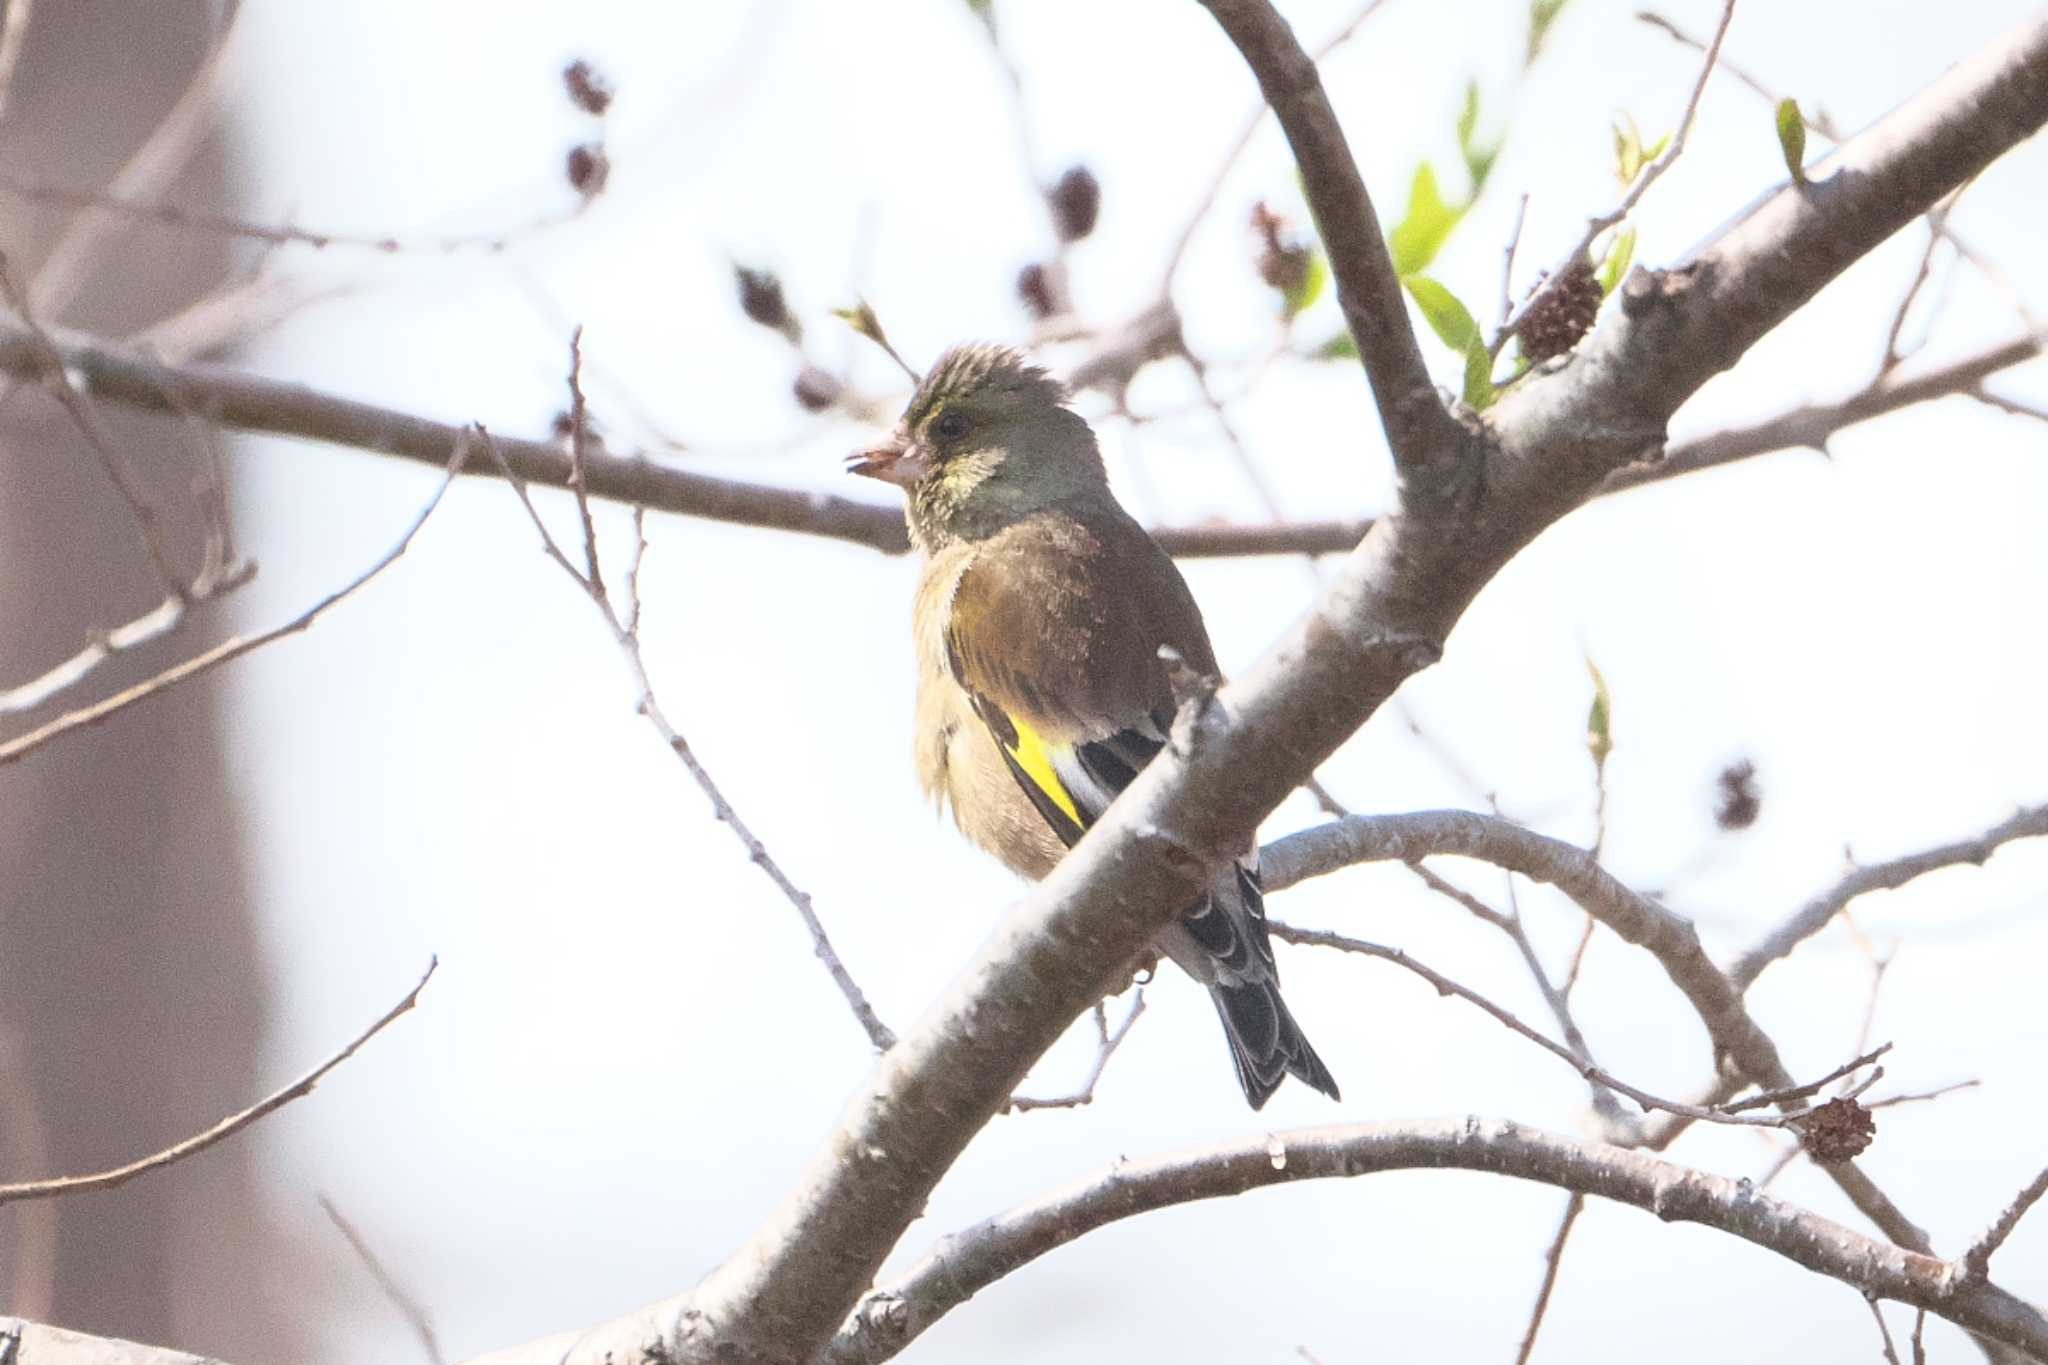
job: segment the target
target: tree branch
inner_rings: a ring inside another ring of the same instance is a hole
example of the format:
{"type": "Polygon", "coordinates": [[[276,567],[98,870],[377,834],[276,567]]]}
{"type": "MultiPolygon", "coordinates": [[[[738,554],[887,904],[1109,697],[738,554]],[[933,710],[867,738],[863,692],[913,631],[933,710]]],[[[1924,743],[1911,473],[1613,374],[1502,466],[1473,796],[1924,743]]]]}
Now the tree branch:
{"type": "Polygon", "coordinates": [[[1467,445],[1467,432],[1442,405],[1422,356],[1377,215],[1314,63],[1269,0],[1201,0],[1248,64],[1288,140],[1302,177],[1304,192],[1328,257],[1341,311],[1358,346],[1397,470],[1410,479],[1432,464],[1449,464],[1467,445]]]}
{"type": "Polygon", "coordinates": [[[246,1109],[221,1120],[212,1127],[153,1154],[110,1170],[92,1174],[0,1184],[0,1204],[115,1188],[139,1176],[166,1167],[224,1141],[278,1109],[312,1091],[318,1083],[402,1015],[411,1010],[439,964],[432,960],[421,978],[403,998],[343,1048],[293,1082],[246,1109]]]}
{"type": "Polygon", "coordinates": [[[1604,480],[1598,492],[1605,495],[1785,449],[1803,447],[1824,451],[1830,438],[1841,430],[1912,405],[1947,396],[1972,396],[1986,378],[2040,356],[2044,338],[2028,334],[1913,378],[1899,381],[1881,379],[1841,402],[1804,405],[1759,423],[1697,438],[1666,449],[1660,458],[1626,466],[1604,480]]]}
{"type": "Polygon", "coordinates": [[[868,1295],[822,1359],[830,1365],[867,1365],[890,1358],[950,1310],[1025,1264],[1098,1228],[1154,1210],[1300,1180],[1336,1178],[1412,1169],[1463,1169],[1527,1180],[1644,1209],[1666,1222],[1691,1222],[1729,1233],[1870,1295],[1915,1305],[1972,1331],[2036,1354],[2048,1353],[2048,1319],[2024,1302],[1982,1280],[1972,1281],[1954,1264],[1876,1241],[1806,1210],[1750,1189],[1749,1183],[1703,1173],[1649,1155],[1523,1127],[1511,1122],[1473,1117],[1318,1128],[1237,1141],[1195,1151],[1119,1163],[1087,1179],[952,1236],[898,1279],[868,1295]]]}
{"type": "MultiPolygon", "coordinates": [[[[1621,884],[1582,849],[1531,831],[1504,819],[1459,811],[1436,811],[1397,816],[1349,817],[1275,841],[1261,850],[1261,870],[1269,888],[1277,889],[1363,861],[1402,860],[1445,854],[1473,857],[1555,887],[1626,941],[1650,952],[1699,1017],[1719,1055],[1727,1055],[1751,1081],[1769,1090],[1794,1090],[1797,1086],[1770,1038],[1749,1013],[1738,989],[1705,954],[1692,924],[1621,884]]],[[[1901,1245],[1925,1252],[1928,1238],[1851,1162],[1825,1164],[1823,1168],[1864,1215],[1901,1245]]]]}
{"type": "MultiPolygon", "coordinates": [[[[348,446],[402,459],[441,465],[464,428],[215,365],[163,365],[94,339],[55,330],[49,335],[53,353],[84,394],[147,411],[194,414],[226,429],[348,446]]],[[[589,496],[655,510],[848,541],[891,554],[907,553],[909,543],[901,509],[828,494],[704,475],[653,462],[645,457],[591,450],[583,457],[589,496]]],[[[1172,554],[1191,557],[1344,552],[1354,548],[1371,522],[1334,520],[1282,525],[1160,527],[1151,533],[1172,554]]],[[[511,469],[532,485],[567,488],[572,462],[563,444],[494,436],[511,469]]],[[[0,322],[0,372],[31,380],[43,375],[45,363],[36,335],[12,323],[0,322]]],[[[488,478],[498,472],[482,461],[467,472],[488,478]]]]}
{"type": "Polygon", "coordinates": [[[1896,889],[1927,873],[1955,865],[1982,865],[2003,845],[2023,838],[2048,837],[2048,804],[2021,810],[2008,819],[1976,836],[1854,870],[1827,890],[1812,898],[1774,931],[1736,960],[1728,974],[1738,989],[1746,991],[1769,965],[1789,955],[1800,943],[1823,930],[1852,900],[1874,891],[1896,889]]]}

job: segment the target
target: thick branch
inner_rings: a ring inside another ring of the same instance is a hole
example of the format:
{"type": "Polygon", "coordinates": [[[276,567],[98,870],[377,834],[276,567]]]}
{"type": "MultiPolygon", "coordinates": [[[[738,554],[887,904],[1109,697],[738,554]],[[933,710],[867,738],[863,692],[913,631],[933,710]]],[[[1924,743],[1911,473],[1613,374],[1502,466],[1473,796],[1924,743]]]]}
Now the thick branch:
{"type": "MultiPolygon", "coordinates": [[[[162,364],[77,335],[54,331],[49,344],[82,393],[155,413],[193,414],[227,429],[331,443],[440,466],[466,428],[219,366],[162,364]]],[[[910,548],[901,509],[827,494],[705,475],[633,456],[588,451],[584,461],[589,496],[656,510],[847,541],[895,555],[910,548]]],[[[1285,525],[1163,527],[1152,533],[1170,552],[1189,557],[1343,552],[1355,547],[1370,522],[1324,521],[1285,525]]],[[[493,436],[511,469],[529,484],[568,487],[571,459],[562,443],[493,436]]],[[[33,380],[44,372],[46,355],[33,332],[0,320],[0,373],[33,380]]],[[[493,463],[478,461],[467,472],[488,478],[499,472],[493,463]]]]}
{"type": "MultiPolygon", "coordinates": [[[[1623,939],[1650,952],[1697,1013],[1719,1055],[1726,1055],[1751,1081],[1770,1091],[1797,1087],[1774,1045],[1749,1013],[1739,990],[1706,955],[1691,923],[1625,887],[1585,851],[1500,818],[1461,811],[1436,811],[1394,816],[1351,816],[1276,841],[1261,851],[1261,869],[1269,886],[1277,889],[1363,861],[1412,860],[1437,854],[1473,857],[1559,889],[1623,939]]],[[[1901,1245],[1924,1251],[1930,1246],[1925,1235],[1851,1162],[1822,1167],[1864,1215],[1901,1245]]]]}
{"type": "Polygon", "coordinates": [[[1329,260],[1341,310],[1359,349],[1398,471],[1410,477],[1432,462],[1446,462],[1465,447],[1466,433],[1444,408],[1423,359],[1379,221],[1342,129],[1322,85],[1314,60],[1303,50],[1288,24],[1266,0],[1201,0],[1249,65],[1289,144],[1301,173],[1305,195],[1329,260]]]}
{"type": "Polygon", "coordinates": [[[870,1294],[823,1358],[830,1365],[865,1365],[887,1359],[950,1310],[1027,1263],[1102,1226],[1167,1207],[1300,1180],[1350,1177],[1394,1170],[1464,1169],[1537,1182],[1634,1206],[1669,1222],[1692,1222],[1737,1236],[1870,1295],[1912,1304],[1983,1335],[2038,1354],[2048,1350],[2048,1320],[2028,1304],[1983,1281],[1969,1281],[1955,1264],[1878,1242],[1820,1216],[1749,1188],[1748,1183],[1707,1174],[1637,1152],[1534,1130],[1501,1120],[1407,1121],[1303,1130],[1116,1165],[1079,1183],[945,1239],[900,1278],[870,1294]]]}

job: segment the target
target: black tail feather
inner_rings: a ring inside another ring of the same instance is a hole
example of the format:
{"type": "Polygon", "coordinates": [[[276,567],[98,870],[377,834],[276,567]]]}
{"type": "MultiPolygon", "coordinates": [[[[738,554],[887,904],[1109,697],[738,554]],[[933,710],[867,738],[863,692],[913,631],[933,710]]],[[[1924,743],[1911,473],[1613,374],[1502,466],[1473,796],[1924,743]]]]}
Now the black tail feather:
{"type": "Polygon", "coordinates": [[[1251,1108],[1259,1111],[1289,1073],[1335,1100],[1340,1099],[1338,1085],[1292,1016],[1280,994],[1277,982],[1270,978],[1260,982],[1230,985],[1216,983],[1209,988],[1225,1030],[1240,1084],[1251,1108]]]}

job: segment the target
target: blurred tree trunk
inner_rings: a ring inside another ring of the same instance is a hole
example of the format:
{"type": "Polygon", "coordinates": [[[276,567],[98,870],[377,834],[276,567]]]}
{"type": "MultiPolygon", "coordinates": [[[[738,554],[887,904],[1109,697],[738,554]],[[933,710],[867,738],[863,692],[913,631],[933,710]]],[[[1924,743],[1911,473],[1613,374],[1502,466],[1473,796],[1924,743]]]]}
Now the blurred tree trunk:
{"type": "MultiPolygon", "coordinates": [[[[243,831],[229,776],[219,692],[200,684],[143,705],[0,772],[0,1169],[10,1178],[91,1171],[158,1149],[256,1097],[269,988],[245,880],[243,831]]],[[[0,1301],[10,1310],[69,1326],[249,1361],[307,1360],[305,1310],[283,1311],[280,1235],[267,1220],[252,1149],[245,1141],[107,1194],[0,1210],[0,1301]]],[[[26,385],[0,401],[0,688],[19,684],[163,598],[134,522],[70,420],[46,391],[26,385]]],[[[103,187],[193,83],[226,19],[213,0],[43,0],[34,7],[0,121],[0,168],[25,180],[103,187]]],[[[86,258],[74,299],[49,298],[38,321],[128,334],[192,303],[228,277],[236,248],[215,238],[144,224],[121,224],[86,258]]],[[[105,414],[163,514],[177,563],[188,578],[201,561],[193,459],[175,426],[105,414]]],[[[234,202],[235,142],[219,112],[166,158],[165,200],[220,210],[234,202]]],[[[0,195],[0,247],[17,282],[33,280],[78,214],[0,195]]],[[[163,666],[219,632],[218,609],[205,609],[175,637],[107,669],[57,704],[76,705],[163,666]]]]}

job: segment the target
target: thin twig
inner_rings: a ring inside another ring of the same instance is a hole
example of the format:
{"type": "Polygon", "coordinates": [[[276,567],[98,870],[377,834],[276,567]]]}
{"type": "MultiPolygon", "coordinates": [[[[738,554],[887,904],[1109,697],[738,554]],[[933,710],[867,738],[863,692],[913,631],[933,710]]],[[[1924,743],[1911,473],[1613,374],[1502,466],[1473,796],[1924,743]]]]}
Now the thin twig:
{"type": "Polygon", "coordinates": [[[1013,1113],[1039,1110],[1075,1108],[1091,1104],[1097,1085],[1110,1059],[1121,1045],[1144,1008],[1144,989],[1141,984],[1134,989],[1132,1003],[1114,1030],[1109,1027],[1105,1005],[1098,1003],[1094,1012],[1098,1036],[1097,1050],[1090,1068],[1079,1087],[1065,1096],[1044,1098],[1016,1095],[1011,1098],[1006,1110],[1013,1113]]]}
{"type": "Polygon", "coordinates": [[[430,1315],[423,1304],[398,1281],[375,1253],[361,1233],[325,1193],[319,1193],[317,1200],[326,1217],[348,1243],[367,1272],[386,1298],[413,1330],[430,1365],[445,1365],[445,1359],[430,1315]]]}
{"type": "MultiPolygon", "coordinates": [[[[230,81],[240,29],[241,0],[230,0],[220,8],[220,19],[207,48],[172,107],[157,120],[142,143],[128,157],[104,189],[109,198],[150,199],[162,192],[187,168],[194,153],[219,126],[217,117],[230,81]]],[[[77,213],[37,266],[28,290],[35,312],[54,321],[62,317],[106,260],[109,239],[127,226],[127,219],[99,207],[77,213]]]]}
{"type": "Polygon", "coordinates": [[[1527,1365],[1530,1359],[1557,1282],[1566,1243],[1585,1204],[1585,1194],[1574,1191],[1568,1199],[1555,1234],[1545,1254],[1545,1270],[1516,1359],[1516,1365],[1527,1365]]]}
{"type": "Polygon", "coordinates": [[[1773,1090],[1715,1106],[1720,1112],[1731,1114],[1768,1105],[1780,1105],[1807,1098],[1835,1081],[1862,1069],[1892,1050],[1893,1044],[1888,1042],[1872,1050],[1861,1054],[1815,1081],[1797,1086],[1773,1090]]]}
{"type": "Polygon", "coordinates": [[[35,318],[28,292],[16,281],[5,255],[0,253],[0,290],[38,348],[40,377],[45,389],[62,405],[95,454],[103,472],[127,506],[165,591],[182,602],[189,596],[189,587],[173,563],[164,535],[161,517],[143,490],[140,478],[85,394],[74,383],[54,341],[35,318]]]}
{"type": "Polygon", "coordinates": [[[1959,1091],[1975,1088],[1982,1084],[1981,1079],[1971,1078],[1933,1088],[1925,1091],[1901,1094],[1870,1102],[1865,1107],[1872,1110],[1900,1105],[1934,1100],[1959,1091]]]}
{"type": "Polygon", "coordinates": [[[402,557],[461,470],[469,455],[471,443],[466,437],[457,441],[442,482],[394,546],[361,574],[278,627],[255,635],[234,637],[103,700],[69,712],[0,745],[0,768],[13,763],[69,732],[99,723],[128,707],[205,674],[288,635],[303,632],[331,608],[350,597],[402,557]]]}
{"type": "Polygon", "coordinates": [[[1881,380],[1892,372],[1906,357],[1901,348],[1901,338],[1910,314],[1932,275],[1935,255],[1943,239],[1941,234],[1942,224],[1962,191],[1958,190],[1929,212],[1927,220],[1929,230],[1927,241],[1919,259],[1915,274],[1896,307],[1886,333],[1884,346],[1877,369],[1877,378],[1881,380]]]}
{"type": "Polygon", "coordinates": [[[1512,283],[1515,260],[1531,196],[1525,192],[1520,197],[1512,228],[1505,247],[1500,296],[1500,304],[1497,327],[1505,329],[1512,310],[1512,283]]]}
{"type": "Polygon", "coordinates": [[[1828,441],[1841,430],[1906,407],[1946,396],[1979,397],[1982,383],[1992,375],[2039,357],[2047,333],[2030,332],[1914,377],[1866,384],[1860,391],[1839,402],[1802,405],[1763,422],[1699,437],[1665,449],[1660,458],[1619,468],[1600,485],[1600,496],[1747,459],[1767,452],[1802,447],[1826,452],[1828,441]]]}
{"type": "Polygon", "coordinates": [[[2044,1168],[2027,1186],[2018,1193],[1998,1218],[1961,1258],[1961,1263],[1972,1277],[1981,1280],[1987,1276],[1990,1258],[2007,1240],[2025,1215],[2048,1191],[2048,1168],[2044,1168]]]}
{"type": "MultiPolygon", "coordinates": [[[[1251,113],[1214,172],[1197,205],[1181,229],[1170,252],[1159,291],[1162,296],[1170,296],[1176,274],[1194,236],[1215,205],[1223,184],[1264,121],[1270,107],[1262,101],[1251,113]]],[[[1311,60],[1319,64],[1349,41],[1386,0],[1368,0],[1312,53],[1311,60]]]]}
{"type": "MultiPolygon", "coordinates": [[[[1724,0],[1722,13],[1693,86],[1669,145],[1659,156],[1640,169],[1618,203],[1608,211],[1589,220],[1581,236],[1550,273],[1549,279],[1562,284],[1588,257],[1589,250],[1600,233],[1623,222],[1653,184],[1667,172],[1683,152],[1733,17],[1736,0],[1724,0]]],[[[1535,290],[1496,335],[1489,350],[1497,356],[1507,340],[1514,335],[1532,307],[1546,296],[1546,290],[1535,290]]]]}
{"type": "MultiPolygon", "coordinates": [[[[604,585],[599,569],[600,558],[582,465],[586,457],[574,452],[582,443],[572,439],[573,474],[567,482],[577,501],[587,572],[578,569],[560,547],[530,498],[526,481],[515,470],[495,438],[479,427],[482,439],[541,536],[544,552],[583,590],[607,625],[625,662],[638,698],[637,709],[645,716],[712,805],[714,817],[729,828],[755,863],[797,911],[812,939],[813,948],[876,1050],[885,1051],[895,1044],[895,1035],[881,1020],[837,954],[808,894],[796,886],[737,812],[683,735],[669,722],[658,701],[643,657],[639,635],[637,552],[627,615],[621,616],[604,585]]],[[[572,388],[577,382],[572,361],[572,388]]]]}
{"type": "MultiPolygon", "coordinates": [[[[1471,914],[1503,932],[1514,944],[1562,1034],[1565,1045],[1577,1066],[1594,1064],[1589,1044],[1572,1013],[1567,995],[1552,982],[1522,922],[1518,908],[1505,913],[1444,878],[1420,862],[1405,865],[1431,889],[1463,906],[1471,914]]],[[[1635,1134],[1636,1118],[1624,1111],[1609,1089],[1588,1077],[1595,1111],[1609,1129],[1609,1140],[1624,1141],[1635,1134]]],[[[1513,896],[1513,878],[1508,878],[1509,894],[1513,896]]]]}
{"type": "Polygon", "coordinates": [[[0,1185],[0,1204],[116,1188],[135,1178],[173,1164],[217,1144],[313,1090],[317,1084],[393,1022],[412,1009],[437,968],[439,959],[433,959],[420,979],[402,999],[344,1047],[298,1079],[250,1107],[228,1117],[208,1129],[149,1156],[106,1171],[90,1174],[0,1185]]]}
{"type": "Polygon", "coordinates": [[[1861,1296],[1870,1310],[1880,1332],[1883,1354],[1889,1365],[1902,1365],[1877,1298],[1867,1293],[1861,1296]]]}
{"type": "MultiPolygon", "coordinates": [[[[189,603],[174,595],[169,595],[155,608],[135,619],[97,635],[76,653],[41,674],[14,687],[0,691],[0,717],[21,714],[34,709],[81,682],[105,662],[174,633],[186,618],[189,603]]],[[[222,580],[222,591],[208,596],[218,596],[249,581],[252,572],[222,580]]]]}
{"type": "MultiPolygon", "coordinates": [[[[1646,1111],[1655,1110],[1681,1115],[1696,1121],[1762,1128],[1793,1128],[1812,1111],[1790,1110],[1770,1115],[1743,1115],[1724,1109],[1710,1109],[1660,1097],[1630,1085],[1522,1022],[1517,1016],[1483,996],[1424,965],[1403,950],[1323,930],[1303,929],[1278,920],[1268,923],[1272,937],[1289,943],[1322,947],[1378,958],[1398,965],[1429,982],[1441,995],[1453,995],[1482,1010],[1502,1025],[1570,1064],[1588,1081],[1630,1099],[1646,1111]]],[[[1800,1093],[1810,1093],[1817,1085],[1795,1087],[1800,1093]]]]}
{"type": "Polygon", "coordinates": [[[1930,872],[1957,865],[1983,865],[2001,846],[2019,839],[2048,836],[2048,804],[2024,809],[1979,835],[1856,869],[1808,902],[1734,962],[1728,974],[1738,989],[1746,990],[1773,963],[1790,954],[1801,943],[1821,931],[1855,899],[1873,892],[1898,888],[1930,872]]]}
{"type": "Polygon", "coordinates": [[[145,202],[107,191],[76,188],[0,171],[0,193],[30,202],[101,212],[120,218],[151,222],[174,228],[277,245],[303,245],[318,250],[333,248],[361,250],[381,254],[421,253],[452,254],[462,252],[501,253],[525,237],[574,222],[594,200],[579,197],[574,208],[496,232],[437,236],[400,237],[308,229],[284,224],[266,224],[226,215],[167,204],[145,202]]]}

